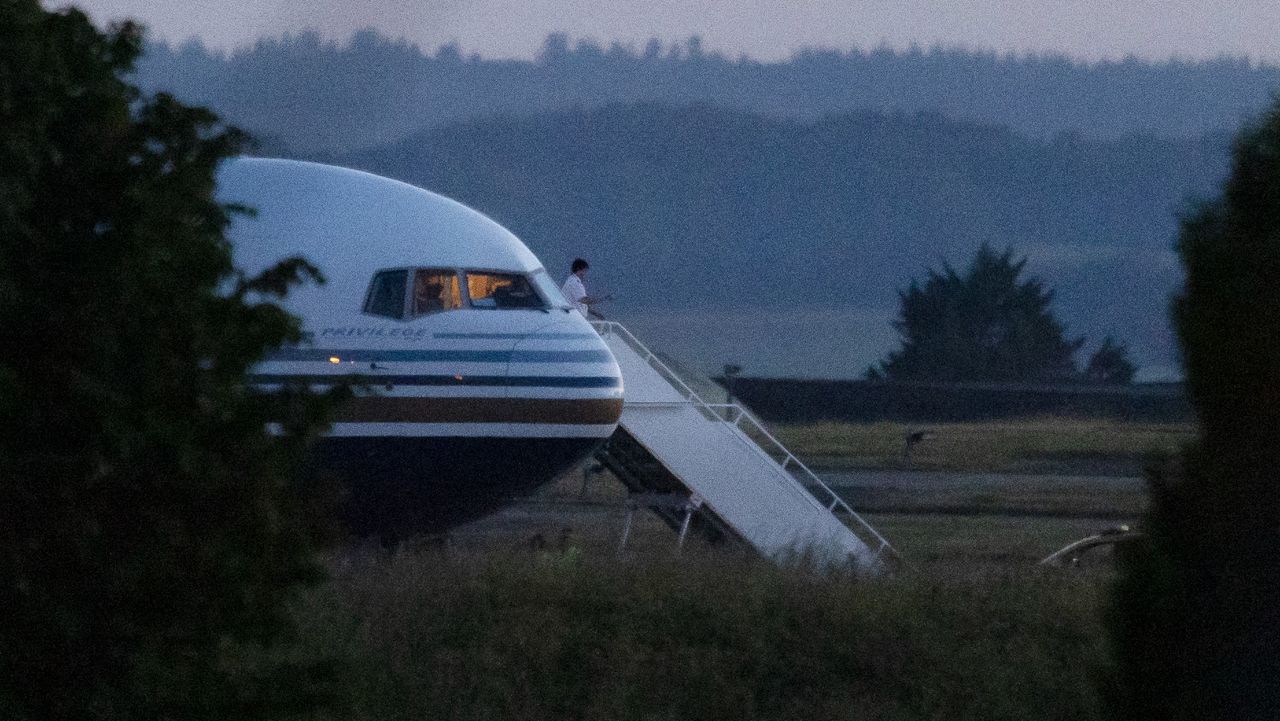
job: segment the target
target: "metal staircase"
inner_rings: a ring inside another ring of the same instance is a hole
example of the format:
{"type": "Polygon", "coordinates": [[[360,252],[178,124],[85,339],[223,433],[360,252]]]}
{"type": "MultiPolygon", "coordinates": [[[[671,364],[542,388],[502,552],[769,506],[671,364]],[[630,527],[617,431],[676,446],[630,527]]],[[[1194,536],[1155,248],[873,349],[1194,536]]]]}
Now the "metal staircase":
{"type": "MultiPolygon", "coordinates": [[[[694,529],[715,540],[727,537],[739,538],[766,556],[781,561],[802,555],[832,563],[850,563],[864,571],[880,570],[887,555],[896,553],[890,544],[805,465],[785,448],[749,411],[737,403],[719,404],[706,403],[691,387],[617,322],[593,322],[617,359],[624,380],[624,406],[618,430],[597,456],[635,495],[674,494],[690,498],[701,507],[694,529]]],[[[683,522],[685,515],[655,506],[652,510],[674,527],[683,522]]]]}
{"type": "MultiPolygon", "coordinates": [[[[678,497],[692,502],[693,493],[642,445],[620,426],[607,442],[596,452],[596,459],[620,481],[635,498],[678,497]]],[[[654,504],[643,504],[675,531],[691,531],[700,535],[710,543],[719,543],[737,537],[712,511],[702,508],[693,516],[688,528],[684,528],[684,515],[677,504],[670,503],[654,504]]]]}

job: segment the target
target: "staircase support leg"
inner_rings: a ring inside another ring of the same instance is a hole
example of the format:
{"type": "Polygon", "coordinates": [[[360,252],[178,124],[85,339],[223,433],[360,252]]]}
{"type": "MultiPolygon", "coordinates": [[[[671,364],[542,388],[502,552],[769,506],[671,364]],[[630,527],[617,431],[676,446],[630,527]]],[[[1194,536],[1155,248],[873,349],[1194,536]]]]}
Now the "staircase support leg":
{"type": "Polygon", "coordinates": [[[684,517],[679,534],[678,540],[677,549],[682,549],[684,543],[689,529],[694,508],[686,507],[684,517]]]}
{"type": "Polygon", "coordinates": [[[617,555],[620,556],[624,553],[629,537],[636,508],[634,503],[628,501],[626,505],[626,510],[623,528],[619,545],[617,551],[617,555]]]}

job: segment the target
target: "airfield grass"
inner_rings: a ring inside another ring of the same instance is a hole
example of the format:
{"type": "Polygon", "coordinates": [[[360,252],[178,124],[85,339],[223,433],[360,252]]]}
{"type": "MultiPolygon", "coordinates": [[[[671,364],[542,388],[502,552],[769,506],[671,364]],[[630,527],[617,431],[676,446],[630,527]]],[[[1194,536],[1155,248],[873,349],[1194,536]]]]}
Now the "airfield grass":
{"type": "Polygon", "coordinates": [[[386,553],[347,553],[332,560],[333,579],[299,606],[307,655],[338,659],[343,702],[334,716],[351,719],[680,719],[1091,719],[1100,717],[1095,679],[1106,658],[1098,621],[1103,585],[1097,572],[926,564],[869,581],[803,567],[781,569],[739,555],[692,549],[680,557],[659,553],[623,558],[572,548],[562,551],[469,551],[424,549],[386,553]]]}
{"type": "Polygon", "coordinates": [[[834,489],[854,508],[863,513],[890,514],[929,514],[953,516],[992,516],[1095,519],[1109,519],[1112,525],[1134,521],[1145,510],[1148,498],[1145,484],[1141,479],[1127,478],[977,474],[957,481],[946,476],[932,474],[913,483],[878,487],[873,481],[860,485],[835,485],[834,489]]]}
{"type": "MultiPolygon", "coordinates": [[[[675,533],[646,511],[635,513],[627,546],[620,550],[625,490],[606,473],[587,478],[575,471],[533,498],[437,539],[405,544],[393,552],[354,544],[332,555],[330,580],[301,600],[302,657],[337,660],[340,700],[333,719],[630,719],[695,721],[702,719],[1102,719],[1098,687],[1108,659],[1100,620],[1112,572],[1107,551],[1088,556],[1079,568],[1047,568],[1036,562],[1067,543],[1140,514],[1145,497],[1140,481],[1102,477],[1032,478],[995,473],[957,483],[840,489],[901,554],[890,574],[868,579],[803,565],[778,569],[734,545],[708,546],[695,537],[678,550],[675,533]]],[[[1039,419],[995,423],[930,425],[938,437],[916,448],[909,467],[901,463],[902,424],[785,426],[775,430],[804,459],[820,456],[838,467],[926,468],[977,471],[1025,470],[1033,462],[1122,458],[1135,463],[1149,450],[1175,448],[1193,435],[1187,425],[1039,419]]]]}
{"type": "Polygon", "coordinates": [[[1149,453],[1175,451],[1195,437],[1194,423],[1144,423],[1104,419],[1028,418],[992,421],[956,423],[826,423],[779,425],[771,430],[797,456],[816,467],[871,468],[904,468],[934,470],[1015,472],[1067,472],[1130,475],[1138,474],[1149,453]],[[914,445],[908,458],[904,458],[904,437],[910,431],[928,431],[932,436],[914,445]]]}
{"type": "Polygon", "coordinates": [[[866,518],[890,539],[903,558],[884,576],[870,579],[804,565],[778,569],[737,546],[708,546],[694,538],[679,551],[674,532],[648,513],[635,515],[628,545],[618,553],[623,511],[605,504],[568,507],[545,502],[512,508],[454,534],[448,542],[422,541],[388,551],[369,545],[347,547],[330,559],[331,580],[305,598],[299,609],[306,657],[338,660],[341,703],[334,718],[353,719],[1091,719],[1102,718],[1097,679],[1108,663],[1099,615],[1111,574],[1105,556],[1078,568],[1046,568],[1035,562],[1063,544],[1100,528],[1096,519],[992,515],[870,514],[866,518]]]}

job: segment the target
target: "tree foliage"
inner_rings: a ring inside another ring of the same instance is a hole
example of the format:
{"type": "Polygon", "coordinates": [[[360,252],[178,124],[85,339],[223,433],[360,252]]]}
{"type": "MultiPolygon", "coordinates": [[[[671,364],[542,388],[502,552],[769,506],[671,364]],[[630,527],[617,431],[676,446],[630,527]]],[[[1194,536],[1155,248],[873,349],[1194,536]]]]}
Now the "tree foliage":
{"type": "Polygon", "coordinates": [[[1115,341],[1111,336],[1107,336],[1100,347],[1091,355],[1084,371],[1085,379],[1095,383],[1110,384],[1130,384],[1138,368],[1129,358],[1127,344],[1115,341]]]}
{"type": "Polygon", "coordinates": [[[268,717],[303,698],[280,690],[304,687],[318,668],[289,669],[269,661],[268,648],[289,631],[283,606],[291,589],[318,576],[311,548],[320,532],[292,480],[309,431],[317,427],[327,404],[300,392],[277,398],[254,397],[242,383],[246,369],[269,349],[300,339],[298,322],[270,301],[315,271],[301,260],[290,261],[264,279],[237,275],[224,234],[230,210],[213,201],[215,167],[242,147],[245,138],[203,109],[187,107],[166,96],[145,99],[124,80],[141,48],[141,31],[129,23],[101,33],[78,11],[45,12],[35,0],[0,2],[0,377],[0,627],[0,716],[11,719],[268,717]],[[274,437],[265,430],[268,419],[282,420],[289,433],[274,437]]]}
{"type": "Polygon", "coordinates": [[[1243,133],[1235,145],[1233,168],[1220,198],[1184,218],[1178,244],[1186,276],[1185,287],[1173,304],[1173,315],[1182,349],[1187,387],[1200,422],[1200,439],[1177,459],[1154,466],[1150,474],[1151,505],[1146,521],[1147,541],[1125,558],[1110,617],[1117,670],[1114,698],[1119,716],[1129,719],[1275,719],[1280,710],[1280,501],[1280,281],[1280,107],[1278,103],[1260,123],[1243,133]]]}
{"type": "Polygon", "coordinates": [[[1021,279],[1026,259],[1015,259],[1011,248],[999,254],[984,243],[963,275],[945,263],[941,272],[931,270],[923,285],[916,281],[900,293],[900,317],[894,324],[903,344],[869,374],[899,380],[958,381],[1048,381],[1074,378],[1077,373],[1074,356],[1084,339],[1066,340],[1063,325],[1054,317],[1049,307],[1054,295],[1037,278],[1021,279]]]}

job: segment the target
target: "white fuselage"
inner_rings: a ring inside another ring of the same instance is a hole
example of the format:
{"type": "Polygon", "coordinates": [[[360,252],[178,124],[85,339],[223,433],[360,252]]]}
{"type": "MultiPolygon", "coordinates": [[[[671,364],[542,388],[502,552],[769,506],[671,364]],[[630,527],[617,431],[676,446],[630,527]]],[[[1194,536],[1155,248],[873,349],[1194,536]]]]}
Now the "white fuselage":
{"type": "Polygon", "coordinates": [[[568,304],[533,254],[516,237],[486,217],[451,200],[399,182],[351,170],[297,161],[241,159],[228,163],[219,176],[219,199],[255,208],[255,216],[236,218],[230,230],[237,266],[253,275],[288,257],[301,256],[320,269],[327,282],[295,289],[283,304],[302,319],[307,342],[275,352],[253,370],[253,383],[266,389],[289,383],[323,386],[358,378],[364,385],[340,410],[330,431],[315,453],[317,470],[341,476],[356,506],[347,517],[356,531],[401,533],[444,529],[489,510],[562,472],[613,434],[621,410],[623,387],[617,362],[587,321],[568,304]]]}

